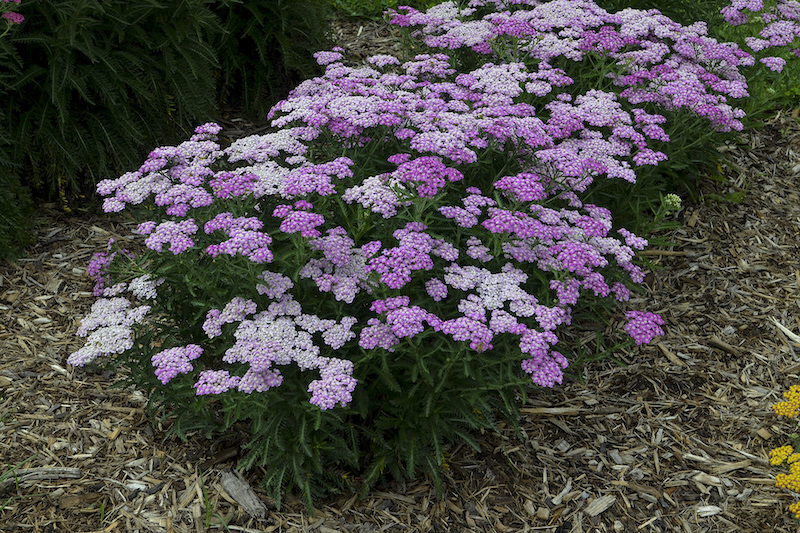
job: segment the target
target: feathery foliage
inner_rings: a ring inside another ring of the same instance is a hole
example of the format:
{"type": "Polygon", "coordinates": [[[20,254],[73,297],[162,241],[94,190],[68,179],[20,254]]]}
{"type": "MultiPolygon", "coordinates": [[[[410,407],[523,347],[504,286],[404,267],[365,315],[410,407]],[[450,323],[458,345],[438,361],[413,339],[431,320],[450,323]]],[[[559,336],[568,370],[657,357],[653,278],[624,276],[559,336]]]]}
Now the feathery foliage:
{"type": "Polygon", "coordinates": [[[221,68],[217,82],[220,98],[230,104],[240,106],[247,116],[254,120],[265,120],[267,111],[278,101],[286,97],[291,89],[304,79],[321,74],[321,70],[313,59],[313,53],[331,46],[326,37],[328,1],[324,0],[225,0],[214,5],[213,9],[223,24],[224,32],[217,35],[213,44],[218,54],[221,68]]]}

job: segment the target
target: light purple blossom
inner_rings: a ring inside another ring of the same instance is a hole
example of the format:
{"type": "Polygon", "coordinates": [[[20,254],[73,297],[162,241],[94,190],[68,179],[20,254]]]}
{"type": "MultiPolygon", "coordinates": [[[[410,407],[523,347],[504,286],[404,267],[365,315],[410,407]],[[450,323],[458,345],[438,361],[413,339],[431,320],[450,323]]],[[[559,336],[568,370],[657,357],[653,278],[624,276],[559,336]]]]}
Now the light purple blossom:
{"type": "Polygon", "coordinates": [[[531,378],[534,383],[543,387],[551,388],[556,384],[562,383],[563,379],[563,370],[568,366],[568,362],[564,356],[559,352],[550,350],[549,354],[537,354],[534,358],[524,360],[521,367],[525,372],[530,374],[531,378]]]}
{"type": "Polygon", "coordinates": [[[786,64],[786,60],[782,58],[778,57],[766,57],[758,60],[765,65],[771,70],[777,72],[782,72],[783,68],[786,64]]]}
{"type": "Polygon", "coordinates": [[[448,293],[447,285],[437,278],[432,278],[425,282],[426,291],[433,300],[437,302],[442,300],[446,298],[448,293]]]}
{"type": "Polygon", "coordinates": [[[229,238],[225,241],[207,246],[206,251],[210,256],[215,257],[222,254],[233,256],[238,254],[246,256],[254,263],[272,262],[273,254],[269,247],[273,239],[266,233],[259,231],[264,225],[257,217],[234,217],[228,212],[224,212],[217,215],[203,226],[205,234],[211,234],[217,231],[223,231],[229,238]]]}
{"type": "Polygon", "coordinates": [[[140,306],[130,309],[131,305],[127,299],[116,297],[108,299],[102,298],[97,300],[92,306],[91,311],[81,322],[76,334],[82,337],[88,337],[83,347],[70,355],[67,360],[68,364],[79,366],[84,366],[99,357],[112,354],[120,354],[132,348],[134,334],[133,325],[143,322],[145,316],[150,310],[151,306],[140,306]]]}
{"type": "Polygon", "coordinates": [[[291,289],[294,285],[290,278],[281,274],[265,270],[259,275],[259,279],[263,280],[265,284],[257,284],[256,287],[258,293],[264,295],[273,300],[278,300],[291,289]]]}
{"type": "Polygon", "coordinates": [[[282,218],[283,220],[280,226],[280,230],[285,233],[299,233],[304,237],[317,237],[321,235],[320,231],[316,228],[324,223],[325,219],[323,215],[308,211],[306,206],[297,202],[294,206],[286,205],[279,205],[273,212],[273,216],[282,218]]]}
{"type": "Polygon", "coordinates": [[[319,407],[323,410],[331,409],[337,405],[346,406],[352,399],[352,393],[358,381],[352,377],[353,365],[351,361],[330,358],[332,359],[322,359],[319,364],[321,379],[312,381],[307,390],[312,394],[310,403],[319,407]]]}
{"type": "Polygon", "coordinates": [[[222,325],[234,322],[240,322],[249,315],[254,314],[257,310],[257,306],[255,302],[239,297],[234,297],[222,310],[216,309],[209,310],[202,328],[211,339],[222,334],[222,325]]]}
{"type": "Polygon", "coordinates": [[[205,370],[200,373],[199,378],[193,387],[196,389],[196,394],[199,396],[205,395],[220,394],[236,387],[239,383],[241,378],[237,376],[231,376],[229,372],[225,370],[205,370]]]}
{"type": "Polygon", "coordinates": [[[637,345],[646,344],[650,343],[656,336],[663,336],[665,331],[660,327],[664,325],[664,319],[655,313],[638,311],[628,311],[625,316],[628,320],[625,326],[625,330],[635,341],[637,345]]]}
{"type": "Polygon", "coordinates": [[[158,224],[145,241],[145,245],[149,248],[160,253],[164,244],[170,244],[169,251],[175,255],[179,255],[193,247],[195,243],[190,236],[195,234],[198,228],[193,219],[189,219],[179,222],[168,221],[158,224]]]}
{"type": "Polygon", "coordinates": [[[191,362],[199,357],[203,352],[203,348],[197,345],[191,344],[181,347],[176,347],[161,351],[152,356],[151,360],[155,370],[155,374],[162,383],[166,385],[173,378],[180,374],[186,374],[194,370],[191,362]]]}
{"type": "Polygon", "coordinates": [[[156,280],[152,279],[150,274],[146,274],[131,281],[128,285],[128,291],[132,293],[137,299],[142,300],[155,299],[157,296],[157,288],[165,282],[164,278],[160,278],[156,280]]]}

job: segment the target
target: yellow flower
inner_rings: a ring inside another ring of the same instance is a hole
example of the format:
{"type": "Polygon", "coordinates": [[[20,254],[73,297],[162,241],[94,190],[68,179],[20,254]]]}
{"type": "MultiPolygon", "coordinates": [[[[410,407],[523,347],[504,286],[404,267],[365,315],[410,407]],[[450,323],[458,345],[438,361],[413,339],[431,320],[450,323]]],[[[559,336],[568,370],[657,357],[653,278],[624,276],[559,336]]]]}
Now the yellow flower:
{"type": "Polygon", "coordinates": [[[783,463],[789,456],[793,454],[794,450],[792,446],[785,446],[778,448],[774,449],[769,452],[770,460],[770,464],[775,465],[779,465],[783,463]]]}
{"type": "Polygon", "coordinates": [[[800,502],[797,502],[789,506],[789,511],[792,512],[797,519],[800,519],[800,502]]]}
{"type": "Polygon", "coordinates": [[[790,467],[790,474],[778,474],[776,477],[776,487],[782,488],[796,492],[800,492],[800,463],[793,463],[790,467]]]}
{"type": "Polygon", "coordinates": [[[790,389],[782,394],[787,401],[775,403],[772,407],[776,415],[792,418],[796,417],[800,411],[800,385],[793,385],[790,389]]]}

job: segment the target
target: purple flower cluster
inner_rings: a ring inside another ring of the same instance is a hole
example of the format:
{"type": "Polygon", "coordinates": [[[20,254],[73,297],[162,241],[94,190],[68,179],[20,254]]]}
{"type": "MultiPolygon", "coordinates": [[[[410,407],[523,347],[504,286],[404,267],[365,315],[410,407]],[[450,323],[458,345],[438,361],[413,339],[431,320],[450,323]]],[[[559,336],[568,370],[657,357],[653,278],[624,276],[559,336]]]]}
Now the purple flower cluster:
{"type": "Polygon", "coordinates": [[[203,329],[210,339],[222,334],[222,325],[234,322],[241,322],[246,316],[256,313],[257,307],[255,302],[240,297],[236,297],[227,304],[223,310],[215,309],[209,310],[203,325],[203,329]]]}
{"type": "Polygon", "coordinates": [[[110,253],[106,252],[98,252],[94,254],[87,267],[87,273],[95,282],[93,290],[94,296],[101,296],[109,279],[108,276],[108,268],[111,263],[118,252],[112,252],[110,253]]]}
{"type": "Polygon", "coordinates": [[[206,251],[212,257],[224,254],[233,256],[239,254],[248,257],[252,263],[264,263],[272,261],[273,255],[269,247],[272,242],[270,235],[256,230],[263,228],[263,223],[256,217],[242,217],[234,218],[232,214],[228,212],[219,214],[204,224],[204,231],[207,235],[221,230],[229,237],[226,241],[207,246],[206,251]]]}
{"type": "Polygon", "coordinates": [[[638,311],[629,311],[625,314],[628,321],[625,326],[625,330],[635,341],[638,345],[650,343],[656,336],[664,335],[664,330],[660,327],[664,325],[664,319],[660,316],[654,313],[638,311]]]}
{"type": "MultiPolygon", "coordinates": [[[[720,11],[730,25],[739,25],[748,22],[749,17],[744,11],[756,13],[760,12],[760,20],[764,25],[759,33],[760,37],[749,37],[745,39],[748,46],[756,53],[772,48],[782,48],[797,43],[800,36],[800,3],[796,0],[778,0],[777,4],[766,9],[762,0],[731,0],[730,4],[720,11]]],[[[781,72],[787,61],[780,57],[763,57],[759,61],[775,72],[781,72]]],[[[790,50],[800,58],[800,50],[796,47],[790,50]]]]}
{"type": "MultiPolygon", "coordinates": [[[[687,108],[706,118],[720,131],[741,130],[743,112],[730,106],[727,99],[746,97],[746,82],[737,67],[752,65],[754,58],[734,45],[720,43],[709,37],[704,22],[685,27],[654,11],[627,9],[611,15],[590,0],[554,0],[547,2],[528,0],[514,2],[516,8],[492,11],[480,19],[472,19],[476,8],[495,3],[499,9],[502,2],[472,0],[469,9],[459,9],[450,1],[422,13],[408,6],[392,12],[392,23],[414,29],[412,36],[422,39],[429,47],[451,49],[468,48],[493,60],[515,61],[504,56],[504,51],[510,48],[536,61],[538,72],[549,72],[555,59],[561,57],[580,62],[590,53],[600,54],[616,61],[619,70],[610,74],[623,90],[620,96],[633,103],[654,102],[668,109],[687,108]]],[[[734,0],[732,6],[723,11],[730,20],[741,20],[741,9],[761,8],[761,2],[734,0]]],[[[776,26],[768,36],[774,44],[790,42],[793,28],[776,26]]],[[[525,89],[540,97],[548,88],[531,83],[525,89]]],[[[658,156],[653,153],[638,157],[640,164],[654,164],[658,156]]]]}
{"type": "MultiPolygon", "coordinates": [[[[145,245],[149,248],[160,253],[164,244],[170,244],[169,251],[176,255],[178,255],[190,249],[194,246],[194,242],[190,236],[195,234],[198,228],[193,219],[188,219],[180,222],[168,221],[160,223],[152,229],[145,241],[145,245]]],[[[142,229],[140,225],[140,233],[147,234],[142,229]]]]}
{"type": "Polygon", "coordinates": [[[203,352],[203,348],[194,344],[190,344],[182,347],[176,347],[164,350],[152,356],[151,361],[155,370],[155,374],[162,383],[166,385],[170,380],[180,374],[187,374],[193,370],[192,361],[200,357],[203,352]]]}
{"type": "Polygon", "coordinates": [[[305,200],[301,200],[292,205],[281,204],[275,208],[272,214],[275,217],[282,218],[283,220],[280,226],[280,230],[285,233],[299,233],[304,237],[317,237],[321,235],[320,231],[317,228],[325,222],[324,216],[310,211],[313,206],[305,200]]]}
{"type": "Polygon", "coordinates": [[[326,236],[309,240],[310,249],[322,252],[323,258],[311,258],[299,271],[299,277],[312,280],[321,292],[331,292],[337,301],[352,303],[359,292],[363,291],[370,292],[373,287],[366,265],[367,258],[375,253],[381,243],[377,242],[356,248],[352,239],[347,236],[344,228],[339,227],[328,230],[326,236]]]}
{"type": "Polygon", "coordinates": [[[402,228],[394,231],[392,235],[398,242],[398,246],[390,248],[384,248],[367,262],[366,273],[375,272],[379,274],[379,281],[391,289],[398,289],[410,282],[415,271],[432,270],[434,263],[433,257],[437,256],[449,261],[455,261],[459,254],[458,250],[444,239],[435,238],[425,231],[428,227],[419,222],[409,222],[402,228]]]}
{"type": "Polygon", "coordinates": [[[391,176],[400,183],[413,183],[417,194],[421,197],[435,196],[445,185],[448,181],[453,182],[463,179],[463,174],[454,168],[450,168],[443,164],[440,157],[425,156],[409,160],[410,156],[403,154],[402,158],[389,159],[392,163],[403,159],[407,160],[400,162],[396,171],[391,176]]]}
{"type": "Polygon", "coordinates": [[[131,303],[125,298],[116,297],[110,299],[100,298],[92,306],[91,311],[81,322],[76,334],[82,337],[88,337],[83,347],[70,355],[67,360],[68,364],[79,366],[84,366],[100,356],[123,353],[133,347],[133,325],[142,322],[145,316],[150,310],[151,306],[139,306],[131,309],[131,303]]]}
{"type": "MultiPolygon", "coordinates": [[[[245,393],[262,392],[280,385],[284,377],[275,366],[280,365],[296,364],[301,370],[319,369],[322,379],[310,382],[309,390],[312,394],[311,403],[317,405],[322,409],[328,409],[337,404],[344,405],[350,401],[356,382],[352,376],[353,366],[350,361],[322,356],[319,346],[313,339],[313,334],[319,334],[324,343],[336,351],[357,335],[351,330],[356,321],[353,317],[344,317],[340,322],[322,319],[314,315],[303,314],[299,304],[285,293],[265,310],[249,319],[245,318],[257,311],[255,302],[238,298],[233,299],[222,311],[210,310],[203,328],[210,337],[221,335],[221,324],[232,322],[240,322],[234,333],[236,341],[225,353],[221,361],[231,364],[242,363],[249,365],[246,373],[240,377],[233,377],[225,370],[202,370],[195,386],[198,394],[216,394],[235,388],[245,393]]],[[[277,276],[264,276],[279,285],[284,282],[277,276]]]]}

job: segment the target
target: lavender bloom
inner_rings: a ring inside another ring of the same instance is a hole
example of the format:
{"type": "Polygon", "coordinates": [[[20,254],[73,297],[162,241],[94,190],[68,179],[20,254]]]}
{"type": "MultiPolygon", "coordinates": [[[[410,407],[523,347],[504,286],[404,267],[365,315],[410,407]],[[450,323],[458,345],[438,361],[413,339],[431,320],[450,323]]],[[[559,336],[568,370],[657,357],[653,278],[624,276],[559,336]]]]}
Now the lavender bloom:
{"type": "Polygon", "coordinates": [[[383,249],[380,253],[369,260],[367,264],[367,272],[375,271],[379,274],[381,282],[393,289],[398,289],[410,282],[412,272],[419,270],[429,270],[433,268],[433,262],[430,256],[438,243],[428,234],[422,231],[427,228],[419,223],[407,223],[404,229],[395,231],[393,235],[400,244],[396,247],[383,249]]]}
{"type": "Polygon", "coordinates": [[[344,228],[335,228],[327,231],[328,236],[310,240],[309,244],[312,249],[321,250],[325,256],[321,259],[311,259],[300,269],[299,277],[312,279],[321,292],[331,292],[336,300],[352,303],[356,295],[361,291],[371,292],[373,284],[369,279],[366,254],[362,249],[354,248],[352,239],[346,236],[344,228]]]}
{"type": "Polygon", "coordinates": [[[346,406],[352,399],[352,393],[358,381],[352,377],[353,369],[352,362],[344,360],[322,358],[319,365],[321,379],[312,381],[307,389],[312,395],[310,403],[319,407],[323,410],[331,409],[337,405],[346,406]]]}
{"type": "Polygon", "coordinates": [[[183,347],[177,347],[164,350],[152,356],[151,360],[155,370],[155,374],[162,383],[166,385],[173,378],[179,374],[186,374],[192,371],[193,367],[191,361],[198,358],[203,352],[203,348],[197,345],[190,344],[183,347]]]}
{"type": "Polygon", "coordinates": [[[380,214],[386,219],[396,216],[398,207],[411,205],[411,201],[400,201],[395,191],[400,184],[387,173],[382,175],[369,177],[363,180],[360,185],[356,185],[349,188],[342,194],[342,200],[348,203],[358,203],[364,207],[376,213],[380,214]]]}
{"type": "Polygon", "coordinates": [[[786,60],[778,57],[766,57],[758,60],[765,65],[771,70],[777,72],[782,72],[783,68],[786,64],[786,60]]]}
{"type": "Polygon", "coordinates": [[[231,376],[229,372],[225,370],[206,370],[201,372],[198,380],[193,387],[195,388],[197,396],[215,394],[220,394],[236,387],[239,383],[241,378],[237,376],[231,376]]]}
{"type": "Polygon", "coordinates": [[[76,334],[82,337],[88,336],[87,340],[83,347],[69,356],[67,360],[68,364],[79,366],[83,366],[100,356],[112,354],[121,354],[133,347],[133,331],[132,326],[143,321],[144,317],[150,310],[151,306],[141,306],[130,309],[130,301],[118,297],[109,299],[100,298],[92,305],[91,312],[81,322],[76,334]]]}
{"type": "Polygon", "coordinates": [[[243,196],[251,192],[256,184],[259,180],[259,176],[253,173],[245,172],[240,170],[237,172],[219,172],[214,178],[209,180],[209,184],[212,188],[214,196],[218,198],[225,199],[236,197],[243,196]]]}
{"type": "Polygon", "coordinates": [[[463,174],[457,170],[444,165],[439,157],[425,156],[399,164],[398,168],[391,176],[400,183],[413,183],[417,194],[421,197],[435,196],[445,185],[447,181],[454,182],[463,179],[463,174]]]}
{"type": "Polygon", "coordinates": [[[280,384],[283,378],[274,366],[294,363],[302,370],[319,369],[323,379],[318,382],[313,382],[309,389],[312,394],[311,403],[329,409],[329,402],[340,403],[350,401],[348,395],[356,384],[352,376],[352,363],[337,359],[321,357],[319,347],[313,342],[312,334],[323,330],[327,333],[326,341],[335,346],[340,346],[355,335],[349,330],[355,322],[351,317],[337,324],[333,321],[324,321],[315,316],[303,315],[285,306],[271,304],[267,311],[259,313],[249,320],[242,320],[234,334],[237,342],[225,352],[222,361],[229,363],[246,363],[250,369],[235,386],[242,392],[263,391],[280,384]]]}
{"type": "Polygon", "coordinates": [[[269,247],[273,240],[268,234],[257,231],[263,227],[263,223],[255,217],[242,217],[234,218],[230,212],[224,212],[216,216],[205,224],[204,229],[205,234],[211,234],[217,231],[222,231],[229,236],[229,239],[220,243],[207,246],[206,251],[210,256],[215,257],[221,254],[232,255],[240,254],[246,256],[254,263],[272,262],[273,255],[269,247]]]}
{"type": "Polygon", "coordinates": [[[536,384],[545,387],[551,388],[556,384],[562,383],[563,379],[563,369],[568,366],[568,362],[563,355],[556,351],[550,351],[550,354],[542,354],[530,359],[523,361],[522,368],[525,372],[531,374],[532,381],[536,384]]]}
{"type": "Polygon", "coordinates": [[[142,300],[155,299],[157,296],[157,287],[164,283],[164,277],[153,281],[150,274],[146,274],[131,281],[128,285],[128,291],[132,293],[137,299],[142,300]]]}
{"type": "Polygon", "coordinates": [[[437,278],[432,278],[425,282],[426,291],[433,300],[437,302],[442,300],[447,297],[448,291],[447,286],[442,281],[437,278]]]}
{"type": "MultiPolygon", "coordinates": [[[[117,253],[116,251],[109,254],[108,252],[98,252],[94,254],[87,267],[87,273],[95,282],[93,293],[96,296],[102,296],[107,282],[110,278],[108,276],[108,269],[117,253]]],[[[109,251],[113,240],[109,242],[109,251]]]]}
{"type": "Polygon", "coordinates": [[[225,324],[235,322],[241,322],[246,316],[256,313],[257,307],[256,302],[239,297],[235,297],[228,303],[222,311],[215,309],[211,309],[207,314],[206,319],[203,325],[203,329],[210,339],[222,334],[221,327],[225,324]]]}
{"type": "Polygon", "coordinates": [[[308,207],[304,204],[297,202],[294,206],[284,205],[279,205],[273,212],[273,216],[283,218],[280,228],[283,233],[299,233],[304,237],[317,237],[321,234],[317,227],[323,224],[325,220],[323,215],[307,211],[308,207]]]}
{"type": "Polygon", "coordinates": [[[283,381],[283,376],[277,369],[271,369],[257,370],[251,367],[237,383],[236,387],[239,391],[247,393],[258,392],[263,392],[271,388],[280,386],[283,381]]]}
{"type": "Polygon", "coordinates": [[[180,222],[169,221],[158,224],[145,241],[145,245],[149,248],[158,252],[161,252],[163,244],[170,243],[169,251],[176,255],[180,254],[194,246],[194,241],[188,236],[193,235],[197,232],[198,228],[193,219],[188,219],[180,222]]]}
{"type": "Polygon", "coordinates": [[[269,299],[278,300],[292,288],[294,284],[291,279],[281,274],[264,270],[259,276],[266,284],[257,284],[256,288],[259,294],[266,295],[269,299]]]}
{"type": "Polygon", "coordinates": [[[475,237],[470,237],[467,241],[467,255],[472,258],[482,262],[487,262],[492,260],[494,256],[489,253],[490,252],[489,248],[483,245],[481,240],[475,237]]]}
{"type": "Polygon", "coordinates": [[[335,185],[331,180],[331,176],[340,180],[354,176],[351,168],[353,161],[345,157],[340,157],[331,162],[315,165],[309,165],[303,166],[290,173],[283,178],[280,193],[285,199],[298,196],[304,197],[313,192],[323,196],[327,196],[336,193],[335,185]]]}
{"type": "Polygon", "coordinates": [[[646,344],[650,343],[656,336],[664,336],[664,331],[660,326],[664,325],[664,319],[658,315],[650,312],[634,311],[628,311],[625,316],[628,320],[624,329],[635,341],[637,345],[646,344]]]}
{"type": "Polygon", "coordinates": [[[399,340],[388,325],[375,318],[371,318],[367,320],[367,325],[361,329],[359,340],[359,346],[364,349],[368,349],[383,348],[393,353],[394,347],[399,341],[399,340]]]}

